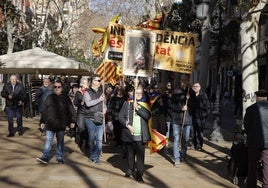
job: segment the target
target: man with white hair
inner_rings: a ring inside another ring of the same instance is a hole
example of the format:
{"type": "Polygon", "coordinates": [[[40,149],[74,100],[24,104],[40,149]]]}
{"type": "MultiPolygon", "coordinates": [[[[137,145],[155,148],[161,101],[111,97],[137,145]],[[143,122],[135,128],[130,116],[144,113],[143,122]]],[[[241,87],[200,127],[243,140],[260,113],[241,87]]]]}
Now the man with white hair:
{"type": "Polygon", "coordinates": [[[6,104],[5,111],[7,115],[8,119],[8,129],[9,133],[6,137],[13,137],[15,134],[13,120],[14,115],[16,116],[17,126],[19,134],[19,136],[23,135],[23,130],[22,123],[23,125],[22,118],[22,110],[23,102],[25,98],[25,91],[23,86],[19,81],[18,83],[17,76],[15,75],[11,75],[10,78],[10,82],[6,83],[3,88],[1,92],[1,96],[6,99],[6,104]]]}

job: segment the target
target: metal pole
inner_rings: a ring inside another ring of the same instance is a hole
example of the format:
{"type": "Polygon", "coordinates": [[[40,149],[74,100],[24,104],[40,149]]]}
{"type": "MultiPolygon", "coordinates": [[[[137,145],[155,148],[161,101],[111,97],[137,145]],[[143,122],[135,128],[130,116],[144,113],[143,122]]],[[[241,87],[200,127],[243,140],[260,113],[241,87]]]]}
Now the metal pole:
{"type": "Polygon", "coordinates": [[[221,121],[220,102],[221,83],[221,67],[220,69],[221,63],[221,47],[222,39],[222,19],[221,15],[223,10],[222,9],[221,1],[218,6],[219,6],[219,30],[218,35],[217,54],[217,82],[216,99],[214,105],[213,114],[213,129],[214,129],[211,135],[211,140],[218,141],[222,141],[223,139],[223,137],[220,129],[221,121]]]}

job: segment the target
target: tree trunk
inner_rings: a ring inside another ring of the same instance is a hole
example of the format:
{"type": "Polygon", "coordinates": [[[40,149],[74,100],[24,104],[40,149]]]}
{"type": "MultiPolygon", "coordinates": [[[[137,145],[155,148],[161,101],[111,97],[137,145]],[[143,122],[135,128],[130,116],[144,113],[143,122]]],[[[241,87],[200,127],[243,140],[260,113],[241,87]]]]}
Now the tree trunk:
{"type": "Polygon", "coordinates": [[[13,51],[14,43],[12,35],[13,33],[13,24],[11,20],[9,19],[7,19],[7,29],[8,45],[8,49],[7,54],[11,54],[13,51]]]}

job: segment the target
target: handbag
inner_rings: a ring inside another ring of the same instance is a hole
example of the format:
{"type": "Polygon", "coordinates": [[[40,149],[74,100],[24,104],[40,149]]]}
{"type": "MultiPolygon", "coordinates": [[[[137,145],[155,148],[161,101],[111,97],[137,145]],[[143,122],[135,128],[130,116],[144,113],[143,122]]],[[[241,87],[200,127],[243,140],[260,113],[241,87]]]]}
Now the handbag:
{"type": "Polygon", "coordinates": [[[93,122],[97,125],[102,125],[103,124],[103,120],[104,116],[102,112],[99,111],[95,113],[94,114],[93,122]]]}

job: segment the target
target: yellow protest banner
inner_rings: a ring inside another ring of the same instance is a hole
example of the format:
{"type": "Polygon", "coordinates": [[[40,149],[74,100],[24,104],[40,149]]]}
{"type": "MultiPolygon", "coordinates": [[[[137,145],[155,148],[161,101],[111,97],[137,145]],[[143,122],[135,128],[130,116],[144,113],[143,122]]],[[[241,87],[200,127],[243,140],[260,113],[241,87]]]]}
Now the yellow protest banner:
{"type": "Polygon", "coordinates": [[[155,30],[151,32],[156,33],[155,52],[155,57],[154,68],[159,69],[182,73],[191,74],[194,67],[194,63],[195,59],[198,36],[197,34],[178,32],[159,30],[155,30]]]}

